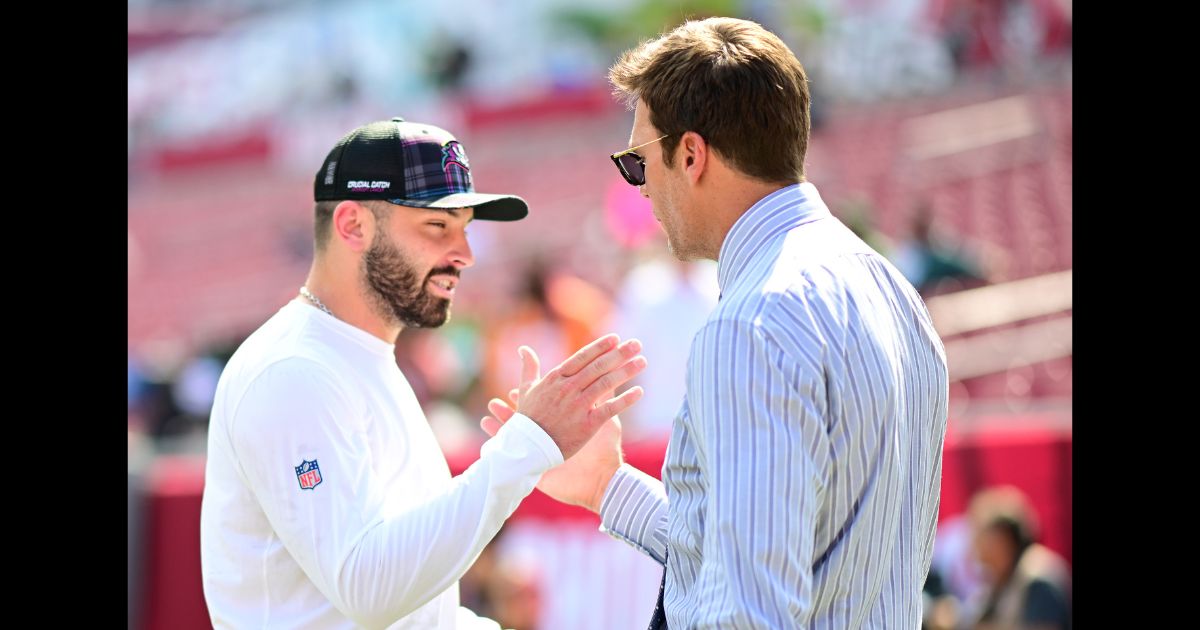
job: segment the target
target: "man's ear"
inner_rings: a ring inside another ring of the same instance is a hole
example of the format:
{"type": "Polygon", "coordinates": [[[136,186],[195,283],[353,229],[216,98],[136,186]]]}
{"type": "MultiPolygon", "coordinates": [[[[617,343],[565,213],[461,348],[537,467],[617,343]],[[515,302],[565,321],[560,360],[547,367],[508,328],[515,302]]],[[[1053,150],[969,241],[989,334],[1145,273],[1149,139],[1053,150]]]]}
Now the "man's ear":
{"type": "Polygon", "coordinates": [[[710,156],[710,150],[704,138],[694,131],[688,131],[683,134],[677,149],[678,156],[689,181],[693,184],[697,183],[707,167],[710,156]]]}
{"type": "Polygon", "coordinates": [[[365,251],[372,241],[375,225],[374,216],[369,208],[355,201],[346,200],[339,203],[335,208],[332,216],[333,238],[340,240],[352,251],[358,252],[365,251]]]}

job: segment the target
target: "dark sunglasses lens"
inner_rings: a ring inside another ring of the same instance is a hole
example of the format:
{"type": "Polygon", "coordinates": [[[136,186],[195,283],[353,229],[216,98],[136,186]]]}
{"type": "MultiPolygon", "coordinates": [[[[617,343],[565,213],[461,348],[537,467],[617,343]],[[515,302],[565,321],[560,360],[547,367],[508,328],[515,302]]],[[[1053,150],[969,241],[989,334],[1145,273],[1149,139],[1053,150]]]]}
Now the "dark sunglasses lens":
{"type": "Polygon", "coordinates": [[[618,158],[619,165],[626,180],[632,185],[639,186],[644,185],[644,168],[642,163],[640,157],[635,154],[627,154],[618,158]]]}

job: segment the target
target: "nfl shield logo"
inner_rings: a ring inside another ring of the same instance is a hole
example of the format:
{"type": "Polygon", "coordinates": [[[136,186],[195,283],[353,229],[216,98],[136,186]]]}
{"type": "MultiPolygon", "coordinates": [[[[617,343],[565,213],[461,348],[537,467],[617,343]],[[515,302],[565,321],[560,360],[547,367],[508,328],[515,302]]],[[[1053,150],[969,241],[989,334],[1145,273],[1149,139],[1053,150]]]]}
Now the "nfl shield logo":
{"type": "Polygon", "coordinates": [[[310,461],[304,460],[301,465],[295,467],[297,478],[302,489],[313,489],[322,482],[322,478],[317,461],[315,460],[310,461]]]}

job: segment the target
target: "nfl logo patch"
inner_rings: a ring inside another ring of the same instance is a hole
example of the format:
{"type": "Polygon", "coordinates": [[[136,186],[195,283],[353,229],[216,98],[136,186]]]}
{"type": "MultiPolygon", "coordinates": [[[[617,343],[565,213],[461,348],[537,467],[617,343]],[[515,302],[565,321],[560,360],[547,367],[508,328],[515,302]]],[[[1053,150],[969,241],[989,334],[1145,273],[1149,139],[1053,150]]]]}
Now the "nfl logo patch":
{"type": "Polygon", "coordinates": [[[295,470],[299,484],[302,489],[313,489],[322,482],[322,478],[317,461],[315,460],[310,461],[304,460],[301,465],[295,467],[295,470]]]}

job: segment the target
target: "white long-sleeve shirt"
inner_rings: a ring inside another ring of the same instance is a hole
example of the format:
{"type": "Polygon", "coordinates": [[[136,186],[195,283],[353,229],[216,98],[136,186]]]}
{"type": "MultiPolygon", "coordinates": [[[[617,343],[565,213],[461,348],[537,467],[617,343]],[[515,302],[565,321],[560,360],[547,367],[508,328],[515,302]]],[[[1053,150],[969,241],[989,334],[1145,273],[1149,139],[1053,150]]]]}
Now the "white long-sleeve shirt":
{"type": "Polygon", "coordinates": [[[930,565],[940,493],[942,450],[947,418],[948,380],[944,349],[920,296],[895,268],[831,215],[811,183],[777,190],[754,205],[731,227],[719,254],[720,302],[691,344],[683,405],[675,419],[660,482],[626,465],[612,478],[601,506],[602,528],[666,564],[665,613],[670,628],[920,628],[921,590],[930,565]]]}
{"type": "Polygon", "coordinates": [[[410,386],[395,363],[394,346],[297,300],[286,305],[243,343],[226,367],[218,386],[210,423],[206,475],[201,517],[201,552],[205,595],[215,628],[499,628],[459,606],[458,580],[545,471],[563,460],[553,440],[528,418],[518,414],[484,445],[479,461],[454,479],[410,386]]]}

